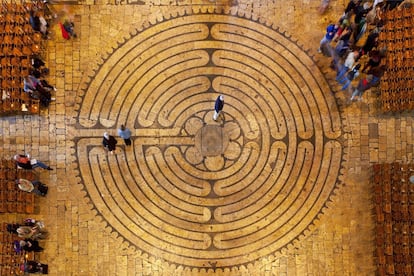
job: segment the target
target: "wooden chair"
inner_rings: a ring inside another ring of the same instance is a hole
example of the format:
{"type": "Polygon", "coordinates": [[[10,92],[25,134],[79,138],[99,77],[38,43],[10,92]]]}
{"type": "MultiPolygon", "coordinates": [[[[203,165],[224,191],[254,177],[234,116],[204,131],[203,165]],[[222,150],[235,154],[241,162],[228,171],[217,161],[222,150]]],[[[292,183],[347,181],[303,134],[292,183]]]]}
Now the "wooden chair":
{"type": "Polygon", "coordinates": [[[26,213],[26,207],[24,202],[18,201],[16,203],[16,209],[17,213],[26,213]]]}
{"type": "Polygon", "coordinates": [[[4,213],[7,212],[7,204],[6,204],[7,202],[6,191],[0,191],[0,213],[4,213]]]}
{"type": "Polygon", "coordinates": [[[25,213],[29,214],[33,214],[35,210],[35,199],[34,194],[30,193],[26,193],[25,196],[25,213]]]}
{"type": "Polygon", "coordinates": [[[9,201],[6,203],[7,207],[7,212],[11,213],[15,213],[16,211],[16,202],[14,201],[9,201]]]}
{"type": "Polygon", "coordinates": [[[29,109],[32,114],[38,114],[40,110],[40,101],[35,99],[31,99],[30,102],[30,104],[29,109]]]}

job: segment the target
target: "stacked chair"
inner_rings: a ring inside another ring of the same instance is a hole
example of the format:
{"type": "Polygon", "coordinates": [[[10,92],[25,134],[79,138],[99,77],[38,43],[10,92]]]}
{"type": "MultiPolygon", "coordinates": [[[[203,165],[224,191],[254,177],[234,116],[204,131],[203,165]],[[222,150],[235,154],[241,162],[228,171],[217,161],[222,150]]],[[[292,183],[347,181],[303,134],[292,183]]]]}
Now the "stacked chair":
{"type": "Polygon", "coordinates": [[[0,8],[0,104],[0,114],[14,114],[22,112],[32,114],[39,114],[39,100],[31,99],[28,94],[23,91],[23,78],[29,74],[31,66],[31,56],[40,54],[44,44],[41,34],[33,30],[29,22],[30,14],[30,10],[34,8],[40,11],[44,10],[44,4],[40,1],[33,1],[29,3],[22,2],[20,3],[3,1],[0,8]]]}
{"type": "Polygon", "coordinates": [[[381,107],[383,112],[396,112],[414,110],[414,79],[413,75],[414,67],[414,34],[413,30],[414,22],[414,5],[401,5],[402,10],[396,9],[384,12],[384,18],[385,24],[379,35],[380,48],[386,48],[387,54],[383,62],[387,69],[384,75],[381,79],[380,86],[380,97],[381,107]]]}
{"type": "Polygon", "coordinates": [[[374,197],[376,224],[376,258],[378,275],[413,275],[414,270],[414,183],[410,183],[410,177],[414,175],[414,164],[406,165],[408,164],[393,163],[391,164],[377,164],[373,166],[373,174],[372,179],[374,190],[374,197]]]}

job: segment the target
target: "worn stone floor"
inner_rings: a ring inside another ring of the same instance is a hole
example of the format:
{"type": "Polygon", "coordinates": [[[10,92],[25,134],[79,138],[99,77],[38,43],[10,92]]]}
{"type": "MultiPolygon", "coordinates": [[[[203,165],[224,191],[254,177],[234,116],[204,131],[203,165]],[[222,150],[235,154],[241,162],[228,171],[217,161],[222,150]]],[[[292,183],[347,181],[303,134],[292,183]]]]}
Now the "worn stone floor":
{"type": "MultiPolygon", "coordinates": [[[[173,1],[87,1],[57,1],[51,6],[58,16],[52,27],[52,39],[48,41],[45,55],[50,71],[49,82],[57,86],[56,102],[38,116],[1,117],[1,154],[7,158],[18,152],[27,152],[56,169],[50,172],[38,172],[39,179],[50,186],[47,198],[38,198],[35,218],[43,220],[50,233],[50,238],[44,242],[45,251],[37,255],[39,260],[49,264],[50,275],[369,275],[375,275],[374,244],[374,225],[369,178],[371,164],[396,161],[411,162],[413,155],[413,122],[411,113],[381,114],[373,91],[365,93],[363,101],[350,104],[335,82],[328,60],[316,51],[326,25],[338,19],[347,1],[332,1],[327,13],[321,16],[317,10],[320,0],[270,1],[181,0],[173,1]],[[105,130],[114,136],[120,124],[126,124],[133,132],[133,145],[127,148],[119,137],[115,155],[108,154],[100,144],[105,130]],[[73,18],[78,39],[63,40],[56,21],[73,18]],[[217,122],[212,120],[214,101],[220,93],[225,97],[224,116],[217,122]]],[[[17,214],[0,214],[0,221],[16,221],[25,217],[17,214]]]]}

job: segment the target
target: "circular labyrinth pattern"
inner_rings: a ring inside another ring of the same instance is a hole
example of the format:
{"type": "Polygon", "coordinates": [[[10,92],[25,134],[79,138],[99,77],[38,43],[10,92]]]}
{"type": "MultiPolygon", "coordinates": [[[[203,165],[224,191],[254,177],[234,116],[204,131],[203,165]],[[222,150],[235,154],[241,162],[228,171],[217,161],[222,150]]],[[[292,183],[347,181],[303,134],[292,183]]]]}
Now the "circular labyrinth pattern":
{"type": "Polygon", "coordinates": [[[148,28],[125,41],[107,57],[87,83],[78,114],[79,124],[75,132],[79,166],[83,184],[94,206],[116,232],[141,251],[171,263],[192,267],[229,267],[249,263],[274,253],[303,236],[307,228],[315,223],[336,185],[342,159],[340,115],[326,80],[310,57],[296,43],[279,31],[247,19],[222,14],[197,14],[170,19],[148,28]],[[103,131],[109,130],[114,136],[120,124],[126,124],[133,132],[133,147],[124,147],[120,141],[116,155],[107,155],[101,145],[103,131]],[[223,93],[225,101],[224,112],[217,122],[212,119],[215,98],[223,93]]]}

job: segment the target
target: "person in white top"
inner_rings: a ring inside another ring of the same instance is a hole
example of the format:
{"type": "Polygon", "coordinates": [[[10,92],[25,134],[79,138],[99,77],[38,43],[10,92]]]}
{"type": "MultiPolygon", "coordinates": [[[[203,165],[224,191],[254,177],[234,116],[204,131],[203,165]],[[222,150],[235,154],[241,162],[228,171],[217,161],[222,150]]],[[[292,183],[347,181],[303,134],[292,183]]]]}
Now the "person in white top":
{"type": "Polygon", "coordinates": [[[340,81],[347,72],[353,67],[356,60],[359,56],[359,54],[358,50],[354,50],[353,52],[349,53],[343,65],[341,66],[336,78],[337,81],[340,81]]]}

